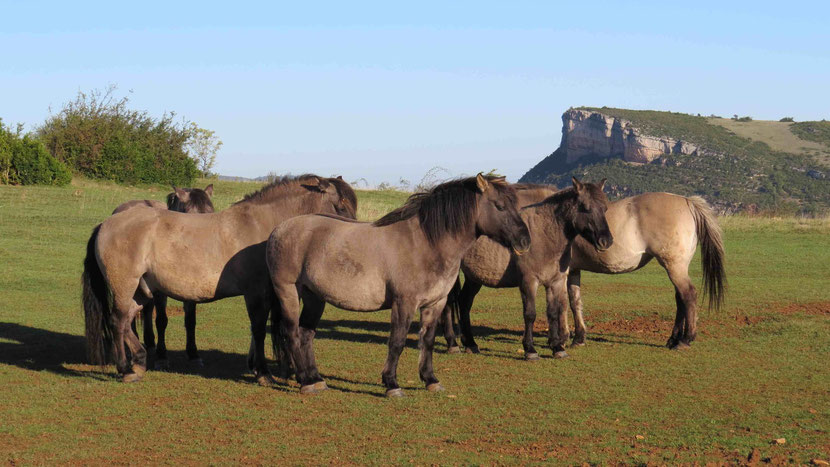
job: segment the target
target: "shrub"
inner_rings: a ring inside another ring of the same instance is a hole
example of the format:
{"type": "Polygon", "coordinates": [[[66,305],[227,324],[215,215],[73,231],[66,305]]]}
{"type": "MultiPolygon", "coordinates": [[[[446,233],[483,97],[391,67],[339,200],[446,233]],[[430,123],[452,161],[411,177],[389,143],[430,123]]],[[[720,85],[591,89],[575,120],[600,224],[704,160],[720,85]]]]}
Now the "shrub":
{"type": "Polygon", "coordinates": [[[187,122],[175,123],[173,113],[163,115],[160,119],[153,118],[145,112],[128,109],[128,97],[116,99],[114,95],[115,87],[111,86],[106,91],[79,92],[75,100],[67,103],[57,115],[50,116],[36,132],[51,154],[77,172],[89,177],[132,183],[138,182],[189,185],[199,173],[195,161],[188,157],[184,147],[189,137],[187,122]]]}
{"type": "Polygon", "coordinates": [[[65,164],[52,157],[40,142],[29,135],[21,136],[22,130],[19,125],[15,132],[5,126],[0,119],[0,184],[16,184],[27,185],[34,184],[67,185],[71,180],[71,173],[65,164]]]}
{"type": "Polygon", "coordinates": [[[784,117],[779,120],[779,122],[794,122],[794,118],[792,117],[784,117]]]}

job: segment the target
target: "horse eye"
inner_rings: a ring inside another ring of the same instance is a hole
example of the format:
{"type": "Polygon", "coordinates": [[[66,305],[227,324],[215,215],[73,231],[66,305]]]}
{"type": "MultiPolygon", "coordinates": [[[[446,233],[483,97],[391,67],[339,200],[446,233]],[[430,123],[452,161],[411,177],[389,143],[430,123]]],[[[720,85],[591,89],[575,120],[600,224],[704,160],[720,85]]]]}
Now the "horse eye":
{"type": "Polygon", "coordinates": [[[495,205],[496,209],[500,211],[504,211],[505,207],[504,204],[500,203],[495,203],[495,205]]]}

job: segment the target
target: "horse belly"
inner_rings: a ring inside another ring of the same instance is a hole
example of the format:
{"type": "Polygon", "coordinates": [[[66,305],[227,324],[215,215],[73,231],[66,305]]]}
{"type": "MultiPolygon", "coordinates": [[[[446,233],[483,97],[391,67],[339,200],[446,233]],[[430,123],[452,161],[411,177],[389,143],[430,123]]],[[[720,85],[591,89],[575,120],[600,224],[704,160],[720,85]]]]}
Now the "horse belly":
{"type": "Polygon", "coordinates": [[[466,278],[470,278],[488,287],[517,287],[520,281],[519,274],[509,251],[504,247],[489,239],[479,239],[476,244],[463,259],[462,268],[466,278]]]}
{"type": "Polygon", "coordinates": [[[339,275],[323,274],[319,275],[309,274],[305,285],[321,298],[327,302],[339,308],[354,311],[376,311],[388,307],[387,300],[387,289],[385,281],[373,274],[355,272],[348,275],[339,275]]]}

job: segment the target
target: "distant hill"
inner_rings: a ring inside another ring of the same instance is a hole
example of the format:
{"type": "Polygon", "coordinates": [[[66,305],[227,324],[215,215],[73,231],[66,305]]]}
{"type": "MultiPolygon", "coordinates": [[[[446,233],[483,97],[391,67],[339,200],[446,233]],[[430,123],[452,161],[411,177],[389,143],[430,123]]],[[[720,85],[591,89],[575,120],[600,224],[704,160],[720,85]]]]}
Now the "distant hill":
{"type": "Polygon", "coordinates": [[[802,122],[740,121],[715,117],[703,117],[671,112],[582,107],[570,109],[563,114],[563,132],[560,147],[524,175],[520,182],[546,183],[563,187],[569,185],[571,176],[593,180],[607,178],[611,195],[618,197],[650,191],[666,191],[686,195],[701,195],[724,212],[764,210],[816,214],[830,212],[830,122],[802,122]]]}

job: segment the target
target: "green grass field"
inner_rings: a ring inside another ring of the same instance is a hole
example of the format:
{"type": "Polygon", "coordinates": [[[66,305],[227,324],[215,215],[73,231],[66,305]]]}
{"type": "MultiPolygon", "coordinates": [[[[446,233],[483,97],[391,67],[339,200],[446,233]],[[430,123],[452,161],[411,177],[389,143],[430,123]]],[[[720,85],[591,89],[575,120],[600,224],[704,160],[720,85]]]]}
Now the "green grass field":
{"type": "MultiPolygon", "coordinates": [[[[724,218],[729,288],[725,310],[700,312],[698,339],[689,351],[673,352],[663,347],[674,317],[673,289],[659,264],[622,276],[583,275],[583,293],[590,337],[587,346],[570,350],[571,359],[553,360],[546,349],[540,362],[524,362],[519,351],[522,323],[518,290],[483,290],[474,306],[472,316],[482,355],[449,355],[441,337],[435,355],[436,373],[448,391],[439,395],[426,392],[418,379],[415,324],[400,362],[399,379],[410,397],[386,400],[379,376],[386,353],[389,312],[359,314],[328,308],[317,335],[317,361],[332,390],[316,396],[300,396],[295,383],[264,389],[244,369],[249,340],[247,317],[241,297],[199,306],[197,339],[206,368],[189,367],[184,351],[183,318],[179,303],[171,300],[168,334],[172,371],[148,373],[141,383],[129,385],[116,381],[112,366],[103,370],[85,364],[80,287],[81,261],[90,230],[122,201],[140,198],[163,199],[164,187],[128,187],[76,180],[66,188],[0,186],[0,463],[142,463],[419,464],[565,463],[742,463],[755,448],[764,460],[801,463],[830,458],[830,224],[827,220],[724,218]]],[[[361,218],[375,218],[403,202],[405,194],[393,192],[359,192],[361,218]]],[[[215,207],[222,209],[259,185],[219,181],[215,189],[215,207]]],[[[543,321],[538,327],[537,344],[543,345],[543,321]]],[[[701,269],[696,261],[692,273],[698,279],[701,269]]]]}

